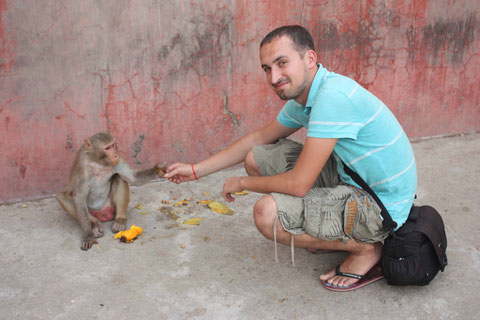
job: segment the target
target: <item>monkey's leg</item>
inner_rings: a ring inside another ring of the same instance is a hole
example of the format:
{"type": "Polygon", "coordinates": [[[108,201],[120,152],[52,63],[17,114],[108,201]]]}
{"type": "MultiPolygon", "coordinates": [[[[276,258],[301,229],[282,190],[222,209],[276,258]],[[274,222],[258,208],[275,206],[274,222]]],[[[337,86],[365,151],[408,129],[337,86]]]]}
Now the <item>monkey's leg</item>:
{"type": "MultiPolygon", "coordinates": [[[[66,191],[62,191],[58,193],[57,192],[56,197],[57,201],[59,202],[63,209],[81,225],[81,223],[76,213],[74,208],[73,197],[66,191]]],[[[89,220],[91,224],[93,233],[95,238],[103,236],[103,229],[99,220],[89,214],[89,220]]]]}
{"type": "Polygon", "coordinates": [[[115,219],[112,224],[111,229],[114,233],[125,230],[126,226],[126,214],[128,206],[130,200],[129,193],[129,188],[128,183],[124,180],[118,175],[115,175],[112,179],[112,185],[110,195],[110,199],[112,200],[115,210],[115,219]]]}

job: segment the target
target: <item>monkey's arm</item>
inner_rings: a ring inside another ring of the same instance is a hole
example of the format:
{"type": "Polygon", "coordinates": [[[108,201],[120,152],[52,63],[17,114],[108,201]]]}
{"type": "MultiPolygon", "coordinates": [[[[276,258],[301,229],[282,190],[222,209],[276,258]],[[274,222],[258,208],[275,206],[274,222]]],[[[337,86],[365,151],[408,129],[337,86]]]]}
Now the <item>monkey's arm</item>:
{"type": "Polygon", "coordinates": [[[148,169],[142,170],[135,170],[131,169],[129,165],[125,161],[121,159],[116,167],[114,167],[114,172],[119,174],[122,178],[130,184],[138,186],[138,185],[142,185],[146,183],[151,181],[156,178],[163,177],[163,175],[166,170],[166,164],[157,164],[153,167],[148,169]]]}
{"type": "Polygon", "coordinates": [[[76,217],[83,231],[83,236],[81,249],[87,250],[96,242],[95,238],[89,218],[89,214],[87,204],[87,199],[89,191],[88,181],[87,177],[80,177],[76,182],[73,195],[73,203],[76,217]]]}

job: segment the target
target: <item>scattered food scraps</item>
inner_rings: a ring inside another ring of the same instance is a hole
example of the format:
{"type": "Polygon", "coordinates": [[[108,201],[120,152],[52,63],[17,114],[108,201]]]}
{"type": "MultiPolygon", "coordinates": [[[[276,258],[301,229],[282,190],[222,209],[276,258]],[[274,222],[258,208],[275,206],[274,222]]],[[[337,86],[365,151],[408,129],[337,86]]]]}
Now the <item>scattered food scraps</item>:
{"type": "Polygon", "coordinates": [[[200,217],[198,217],[196,218],[188,219],[183,221],[183,224],[188,225],[198,225],[201,223],[198,223],[204,219],[200,217]]]}
{"type": "Polygon", "coordinates": [[[197,203],[201,204],[207,204],[212,202],[212,200],[202,200],[197,203]]]}
{"type": "Polygon", "coordinates": [[[135,208],[139,210],[143,208],[143,204],[138,204],[135,208]]]}
{"type": "Polygon", "coordinates": [[[211,240],[211,238],[207,236],[205,236],[204,238],[203,236],[203,241],[207,242],[211,240]]]}
{"type": "Polygon", "coordinates": [[[239,192],[235,192],[232,194],[237,195],[248,195],[249,193],[248,191],[244,190],[239,192]]]}
{"type": "Polygon", "coordinates": [[[177,207],[181,205],[187,205],[189,204],[189,200],[188,202],[186,199],[179,201],[173,205],[176,207],[177,207]]]}
{"type": "Polygon", "coordinates": [[[167,214],[171,212],[172,210],[171,208],[167,207],[160,207],[162,208],[158,209],[164,213],[168,213],[167,214]]]}
{"type": "Polygon", "coordinates": [[[184,249],[185,247],[185,245],[183,244],[181,244],[181,248],[184,249]]]}
{"type": "Polygon", "coordinates": [[[211,210],[221,214],[229,215],[233,215],[234,211],[223,204],[217,201],[213,201],[209,203],[208,202],[208,206],[211,210]]]}
{"type": "Polygon", "coordinates": [[[171,204],[171,201],[169,200],[161,200],[161,203],[164,204],[171,204]]]}
{"type": "Polygon", "coordinates": [[[202,192],[203,195],[208,195],[208,192],[202,192]]]}
{"type": "Polygon", "coordinates": [[[133,224],[129,230],[121,231],[115,234],[114,237],[115,238],[119,238],[121,242],[133,242],[137,237],[137,236],[141,234],[143,230],[142,228],[134,225],[133,224]]]}
{"type": "Polygon", "coordinates": [[[144,211],[140,211],[140,214],[146,215],[150,214],[148,212],[144,211]]]}

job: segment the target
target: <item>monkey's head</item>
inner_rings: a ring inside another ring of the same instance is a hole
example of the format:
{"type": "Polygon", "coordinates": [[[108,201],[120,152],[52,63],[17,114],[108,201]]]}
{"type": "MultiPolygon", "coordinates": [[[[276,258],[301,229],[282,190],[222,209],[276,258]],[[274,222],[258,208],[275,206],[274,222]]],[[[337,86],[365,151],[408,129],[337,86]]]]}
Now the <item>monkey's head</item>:
{"type": "Polygon", "coordinates": [[[117,152],[117,147],[116,140],[109,134],[105,132],[101,132],[96,134],[85,140],[84,145],[87,152],[94,160],[108,166],[116,166],[120,159],[117,152]]]}

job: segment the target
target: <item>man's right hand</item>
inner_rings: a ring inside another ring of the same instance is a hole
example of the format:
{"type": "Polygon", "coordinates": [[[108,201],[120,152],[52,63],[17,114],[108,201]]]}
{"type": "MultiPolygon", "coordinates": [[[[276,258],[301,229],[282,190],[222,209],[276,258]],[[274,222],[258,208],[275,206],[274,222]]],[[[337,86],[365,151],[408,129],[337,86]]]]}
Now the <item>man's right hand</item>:
{"type": "Polygon", "coordinates": [[[166,175],[165,173],[164,177],[166,178],[170,181],[178,184],[184,182],[195,180],[195,177],[192,169],[192,165],[190,164],[179,163],[175,163],[167,167],[166,175]]]}

